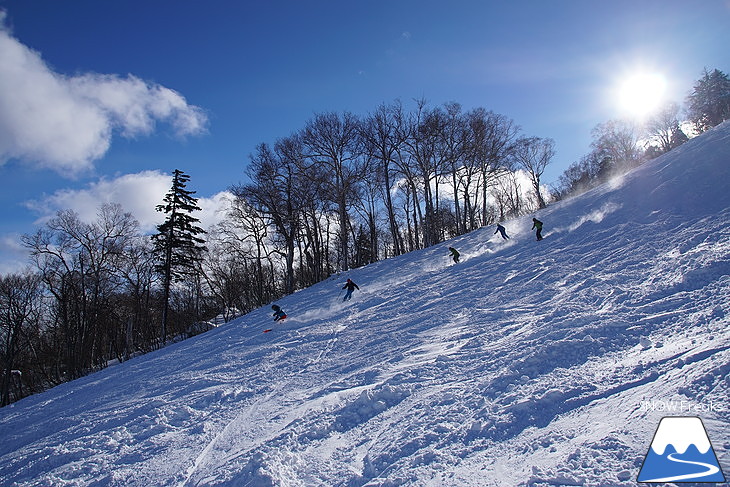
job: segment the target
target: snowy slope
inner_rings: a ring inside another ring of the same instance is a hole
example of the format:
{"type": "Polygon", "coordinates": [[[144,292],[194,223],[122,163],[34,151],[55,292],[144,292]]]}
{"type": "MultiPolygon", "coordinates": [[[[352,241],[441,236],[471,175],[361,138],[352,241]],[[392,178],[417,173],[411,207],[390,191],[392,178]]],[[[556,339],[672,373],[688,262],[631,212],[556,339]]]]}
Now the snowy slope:
{"type": "Polygon", "coordinates": [[[506,223],[512,239],[505,242],[488,227],[435,247],[352,271],[280,300],[290,318],[270,331],[270,309],[261,309],[203,335],[24,400],[0,411],[0,485],[25,486],[443,486],[637,485],[635,480],[661,417],[669,415],[701,416],[726,476],[730,473],[730,128],[728,122],[626,176],[579,197],[553,205],[537,215],[545,224],[545,241],[535,242],[529,216],[506,223]],[[351,302],[341,303],[337,295],[348,276],[361,286],[351,302]],[[448,244],[462,251],[462,262],[455,266],[448,257],[448,244]]]}

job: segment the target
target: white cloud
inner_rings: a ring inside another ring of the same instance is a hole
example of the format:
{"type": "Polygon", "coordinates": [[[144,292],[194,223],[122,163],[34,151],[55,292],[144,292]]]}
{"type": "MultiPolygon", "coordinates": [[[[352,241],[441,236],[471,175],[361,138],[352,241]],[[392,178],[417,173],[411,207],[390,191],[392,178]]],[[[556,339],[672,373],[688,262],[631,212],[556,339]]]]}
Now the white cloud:
{"type": "Polygon", "coordinates": [[[71,175],[91,168],[109,149],[113,133],[117,132],[126,138],[154,133],[158,122],[168,123],[178,136],[202,134],[206,128],[207,118],[201,109],[188,104],[182,95],[166,87],[146,82],[132,75],[124,77],[95,73],[67,76],[55,72],[47,66],[39,53],[25,46],[12,36],[4,24],[4,16],[0,16],[0,165],[14,159],[53,169],[64,175],[71,175]]]}
{"type": "Polygon", "coordinates": [[[158,121],[168,121],[173,127],[177,135],[184,136],[202,133],[205,129],[206,118],[201,109],[189,105],[179,93],[158,85],[150,85],[131,75],[123,78],[113,75],[88,74],[68,79],[68,88],[80,100],[86,101],[101,109],[113,126],[119,128],[123,136],[130,137],[152,134],[158,121]]]}
{"type": "MultiPolygon", "coordinates": [[[[92,221],[96,219],[99,208],[106,203],[118,203],[135,217],[140,223],[142,231],[147,233],[154,232],[156,226],[164,220],[164,214],[156,211],[156,206],[163,203],[164,196],[170,189],[172,182],[172,176],[158,171],[144,171],[139,173],[122,175],[113,179],[103,178],[82,189],[68,189],[60,190],[39,200],[27,201],[25,205],[39,214],[38,223],[42,223],[54,216],[59,210],[68,209],[75,211],[83,221],[92,221]]],[[[192,215],[201,220],[201,227],[205,229],[220,221],[228,204],[228,199],[231,195],[227,192],[221,192],[207,198],[198,198],[198,206],[203,210],[192,215]]]]}
{"type": "Polygon", "coordinates": [[[201,227],[207,230],[212,226],[219,223],[224,219],[230,207],[230,203],[234,197],[232,193],[225,191],[216,194],[208,198],[199,198],[198,205],[202,211],[192,215],[201,220],[201,227]]]}

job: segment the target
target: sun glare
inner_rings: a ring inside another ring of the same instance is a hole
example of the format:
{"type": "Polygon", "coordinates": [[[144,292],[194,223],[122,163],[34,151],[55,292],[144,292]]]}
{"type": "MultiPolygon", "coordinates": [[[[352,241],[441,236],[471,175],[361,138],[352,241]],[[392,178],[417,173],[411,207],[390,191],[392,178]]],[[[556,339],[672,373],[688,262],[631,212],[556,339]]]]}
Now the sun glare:
{"type": "Polygon", "coordinates": [[[664,98],[664,94],[666,87],[666,80],[662,75],[655,73],[637,73],[626,78],[620,85],[618,92],[619,102],[622,110],[638,118],[649,116],[653,112],[658,109],[664,98]]]}

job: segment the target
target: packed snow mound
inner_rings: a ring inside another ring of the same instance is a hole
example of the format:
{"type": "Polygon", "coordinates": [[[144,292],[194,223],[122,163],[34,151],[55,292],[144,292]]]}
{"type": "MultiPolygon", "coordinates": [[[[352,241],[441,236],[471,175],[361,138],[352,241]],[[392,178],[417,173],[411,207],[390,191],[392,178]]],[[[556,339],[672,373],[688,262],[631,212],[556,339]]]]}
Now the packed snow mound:
{"type": "Polygon", "coordinates": [[[530,215],[506,223],[510,241],[494,235],[490,226],[443,244],[342,274],[279,301],[289,318],[272,326],[269,308],[262,308],[205,334],[23,400],[0,411],[0,484],[18,486],[463,486],[632,486],[662,416],[701,416],[724,471],[730,473],[730,390],[730,124],[726,123],[628,174],[574,199],[562,201],[534,215],[544,222],[544,241],[535,242],[530,215]],[[361,287],[346,304],[338,293],[348,277],[361,287]],[[462,252],[459,265],[449,260],[448,245],[462,252]]]}

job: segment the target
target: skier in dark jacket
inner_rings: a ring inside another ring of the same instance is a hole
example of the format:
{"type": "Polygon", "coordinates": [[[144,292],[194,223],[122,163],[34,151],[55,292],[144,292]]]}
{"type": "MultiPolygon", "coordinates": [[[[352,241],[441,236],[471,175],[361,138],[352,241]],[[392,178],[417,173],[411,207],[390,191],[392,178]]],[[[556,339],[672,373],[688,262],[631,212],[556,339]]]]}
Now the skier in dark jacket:
{"type": "Polygon", "coordinates": [[[459,263],[460,254],[459,253],[456,249],[452,247],[448,247],[448,249],[450,252],[451,256],[452,256],[455,263],[459,263]]]}
{"type": "Polygon", "coordinates": [[[500,233],[502,238],[504,239],[508,239],[510,238],[506,233],[506,228],[499,223],[498,222],[496,229],[494,233],[495,235],[498,231],[500,233]]]}
{"type": "Polygon", "coordinates": [[[274,317],[274,321],[279,321],[284,320],[287,316],[283,310],[279,306],[274,304],[273,306],[272,304],[272,308],[274,311],[273,315],[274,317]]]}
{"type": "Polygon", "coordinates": [[[359,290],[359,288],[351,279],[347,279],[347,281],[345,285],[344,285],[342,289],[347,289],[347,291],[343,299],[343,302],[351,299],[352,294],[355,288],[359,290]]]}
{"type": "Polygon", "coordinates": [[[543,226],[543,223],[535,218],[533,218],[533,224],[532,229],[536,229],[536,237],[538,241],[542,240],[543,238],[541,234],[543,226]]]}

